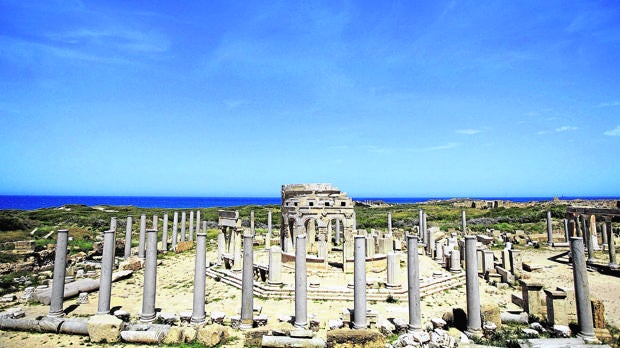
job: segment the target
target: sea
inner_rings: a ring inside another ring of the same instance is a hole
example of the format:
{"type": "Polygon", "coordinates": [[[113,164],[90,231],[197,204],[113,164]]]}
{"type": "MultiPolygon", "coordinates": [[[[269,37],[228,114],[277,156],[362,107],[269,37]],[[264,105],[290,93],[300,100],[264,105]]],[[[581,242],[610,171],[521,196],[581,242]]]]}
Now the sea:
{"type": "MultiPolygon", "coordinates": [[[[89,206],[103,205],[120,206],[132,206],[144,208],[199,208],[222,207],[231,207],[247,205],[281,205],[281,197],[165,197],[143,196],[58,196],[36,195],[0,195],[0,210],[14,209],[19,210],[29,210],[59,207],[69,204],[77,204],[89,206]]],[[[381,201],[392,204],[420,203],[435,200],[447,200],[455,197],[352,197],[356,201],[381,201]]],[[[554,197],[469,197],[470,199],[483,200],[506,200],[516,202],[543,201],[550,201],[554,197]]],[[[581,199],[593,200],[600,199],[620,199],[616,197],[606,197],[594,196],[592,197],[560,197],[564,200],[581,199]]]]}

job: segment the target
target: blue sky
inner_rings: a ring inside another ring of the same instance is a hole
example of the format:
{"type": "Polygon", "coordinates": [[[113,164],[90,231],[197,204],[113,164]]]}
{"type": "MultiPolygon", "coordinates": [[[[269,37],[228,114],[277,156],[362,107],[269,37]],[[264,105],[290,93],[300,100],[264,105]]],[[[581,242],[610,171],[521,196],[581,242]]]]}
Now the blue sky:
{"type": "Polygon", "coordinates": [[[278,196],[282,183],[330,182],[353,196],[493,196],[620,195],[620,5],[613,1],[438,1],[366,2],[216,1],[192,2],[116,1],[0,1],[0,194],[278,196]]]}

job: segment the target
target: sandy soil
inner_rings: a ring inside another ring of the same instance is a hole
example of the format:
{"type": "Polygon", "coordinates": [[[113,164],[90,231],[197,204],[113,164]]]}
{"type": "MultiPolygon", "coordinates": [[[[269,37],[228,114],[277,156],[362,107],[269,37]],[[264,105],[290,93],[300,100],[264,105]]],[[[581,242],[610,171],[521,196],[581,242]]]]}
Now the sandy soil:
{"type": "MultiPolygon", "coordinates": [[[[164,312],[178,313],[192,310],[192,302],[194,259],[192,251],[181,254],[168,254],[161,257],[162,263],[158,268],[156,305],[164,312]]],[[[550,250],[542,248],[523,250],[523,261],[544,266],[543,271],[527,273],[531,279],[541,281],[547,289],[559,286],[572,287],[572,271],[571,266],[548,259],[561,253],[566,250],[550,250]]],[[[86,337],[46,334],[36,334],[17,332],[3,332],[0,336],[0,347],[63,347],[91,345],[86,337]]],[[[616,327],[620,326],[620,282],[617,278],[600,274],[596,272],[589,272],[589,279],[592,296],[604,301],[607,321],[616,327]]],[[[207,277],[207,290],[206,309],[208,313],[219,311],[226,313],[228,317],[240,314],[241,290],[227,285],[207,277]]],[[[132,277],[113,284],[111,307],[125,309],[136,320],[141,309],[143,271],[136,271],[132,277]]],[[[422,299],[422,322],[427,322],[432,317],[441,317],[444,312],[449,311],[454,307],[466,308],[465,290],[463,286],[458,288],[437,293],[422,299]]],[[[349,301],[308,301],[308,313],[317,315],[324,323],[328,320],[338,318],[343,308],[352,307],[352,297],[349,301]]],[[[520,290],[512,288],[501,290],[487,284],[480,278],[481,303],[496,302],[503,308],[513,309],[517,307],[509,302],[512,293],[521,294],[520,290]]],[[[266,314],[270,322],[276,322],[278,315],[294,315],[294,300],[279,300],[255,298],[255,306],[262,306],[262,314],[266,314]]],[[[382,301],[371,301],[367,307],[377,311],[380,318],[399,317],[408,320],[407,302],[389,303],[382,301]]],[[[97,293],[91,293],[89,304],[78,305],[67,317],[85,317],[97,312],[97,293]]],[[[443,272],[440,266],[425,256],[420,256],[421,265],[420,270],[423,277],[430,277],[433,272],[443,272]]],[[[49,306],[22,304],[28,319],[47,314],[49,306]]],[[[320,279],[322,284],[347,284],[353,276],[336,273],[333,277],[320,279]]],[[[403,261],[400,271],[399,279],[405,285],[406,266],[403,261]]],[[[65,301],[64,308],[76,304],[76,298],[65,301]]],[[[207,257],[211,260],[215,259],[215,252],[212,245],[207,257]]],[[[385,278],[385,273],[372,273],[367,277],[385,278]]],[[[606,261],[606,255],[601,252],[597,256],[606,261]]],[[[232,335],[241,335],[238,331],[230,330],[232,335]]],[[[233,346],[240,346],[242,340],[238,340],[233,346]]],[[[324,336],[326,331],[322,330],[319,335],[324,336]]],[[[290,275],[284,275],[285,283],[290,275]]],[[[258,258],[266,256],[258,254],[258,258]]],[[[126,345],[132,347],[137,345],[126,345]]]]}

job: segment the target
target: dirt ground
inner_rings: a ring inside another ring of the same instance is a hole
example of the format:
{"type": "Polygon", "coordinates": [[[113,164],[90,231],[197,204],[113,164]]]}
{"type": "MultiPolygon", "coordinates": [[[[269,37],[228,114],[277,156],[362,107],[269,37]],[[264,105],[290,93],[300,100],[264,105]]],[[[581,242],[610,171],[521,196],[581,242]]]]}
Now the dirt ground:
{"type": "MultiPolygon", "coordinates": [[[[160,258],[162,262],[157,271],[157,289],[156,306],[163,312],[177,313],[185,311],[192,312],[192,302],[194,259],[193,250],[180,254],[168,254],[160,258]]],[[[530,248],[523,251],[523,262],[543,266],[539,272],[526,272],[531,279],[540,281],[547,289],[559,286],[573,287],[571,265],[554,261],[550,258],[568,250],[552,250],[544,248],[537,249],[530,248]]],[[[9,331],[0,333],[0,347],[54,347],[99,346],[89,343],[87,337],[47,334],[36,334],[9,331]]],[[[620,282],[617,278],[589,271],[590,292],[592,297],[602,300],[605,306],[605,317],[612,326],[620,327],[620,282]]],[[[228,318],[239,314],[241,303],[241,290],[207,277],[206,309],[208,314],[217,311],[225,312],[228,318]]],[[[111,307],[124,309],[131,314],[133,320],[137,320],[142,304],[142,291],[143,271],[136,271],[131,278],[113,283],[111,307]]],[[[441,292],[422,298],[422,322],[427,323],[431,317],[439,317],[454,307],[466,308],[465,286],[441,292]]],[[[308,313],[316,315],[325,324],[327,320],[338,318],[343,308],[352,308],[352,298],[347,301],[308,300],[308,313]]],[[[511,288],[502,290],[487,284],[480,277],[481,303],[496,302],[504,309],[513,309],[518,308],[511,303],[511,294],[521,294],[519,289],[511,288]]],[[[262,308],[262,314],[267,315],[269,322],[276,322],[279,315],[294,315],[294,300],[261,299],[255,296],[254,303],[262,308]]],[[[371,301],[367,308],[377,310],[379,318],[398,317],[408,320],[407,302],[391,303],[384,301],[371,301]]],[[[84,317],[97,313],[97,293],[90,293],[90,303],[77,306],[72,312],[68,313],[68,317],[84,317]]],[[[433,272],[445,272],[439,265],[426,256],[420,256],[420,270],[422,277],[430,277],[433,272]]],[[[21,304],[29,319],[48,314],[49,306],[21,304]]],[[[353,276],[335,273],[331,279],[322,279],[321,283],[348,283],[353,276]]],[[[405,276],[406,272],[405,257],[401,257],[399,280],[406,286],[405,276]]],[[[76,303],[76,298],[64,301],[64,309],[76,303]]],[[[207,256],[209,260],[215,260],[215,252],[212,247],[207,256]]],[[[602,260],[607,260],[607,254],[601,252],[596,255],[602,260]]],[[[376,273],[367,277],[385,277],[385,273],[376,273]]],[[[240,332],[230,329],[232,336],[241,336],[240,332]]],[[[242,346],[242,340],[237,340],[232,346],[242,346]]],[[[319,336],[325,337],[326,330],[319,331],[319,336]]],[[[122,345],[118,346],[139,347],[136,345],[122,345]]],[[[498,250],[494,256],[501,258],[498,250]]]]}

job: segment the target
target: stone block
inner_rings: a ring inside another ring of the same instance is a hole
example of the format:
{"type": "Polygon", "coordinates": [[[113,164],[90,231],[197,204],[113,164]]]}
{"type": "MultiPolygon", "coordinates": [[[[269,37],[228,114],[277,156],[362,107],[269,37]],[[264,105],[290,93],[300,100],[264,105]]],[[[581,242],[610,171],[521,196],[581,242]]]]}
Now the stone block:
{"type": "Polygon", "coordinates": [[[144,260],[141,259],[136,256],[131,256],[125,260],[121,262],[120,261],[119,268],[121,270],[129,270],[136,271],[144,267],[144,260]]]}
{"type": "Polygon", "coordinates": [[[180,253],[190,250],[194,247],[194,241],[186,241],[182,242],[178,242],[175,248],[175,253],[180,253]]]}
{"type": "Polygon", "coordinates": [[[120,333],[123,327],[123,321],[112,315],[95,315],[90,318],[88,322],[88,332],[91,343],[115,343],[120,342],[121,338],[120,333]]]}
{"type": "Polygon", "coordinates": [[[203,327],[198,330],[196,339],[198,343],[202,344],[208,347],[212,347],[218,345],[228,337],[228,329],[223,326],[218,324],[214,324],[203,327]]]}
{"type": "Polygon", "coordinates": [[[343,329],[335,329],[327,332],[327,347],[332,348],[383,348],[386,346],[385,337],[379,331],[366,329],[357,330],[343,329]]]}
{"type": "Polygon", "coordinates": [[[262,343],[262,337],[268,335],[269,335],[269,329],[265,327],[261,327],[257,328],[248,329],[243,331],[244,336],[244,340],[243,345],[246,347],[250,346],[255,347],[260,347],[262,343]]]}
{"type": "Polygon", "coordinates": [[[481,308],[482,319],[483,323],[491,322],[491,323],[495,324],[498,329],[502,327],[501,320],[500,309],[497,303],[482,303],[481,308]]]}
{"type": "Polygon", "coordinates": [[[187,343],[191,343],[196,339],[197,331],[192,327],[183,327],[182,338],[183,336],[183,342],[187,343]]]}
{"type": "Polygon", "coordinates": [[[379,321],[378,326],[379,331],[383,334],[387,336],[392,334],[395,330],[395,325],[390,322],[390,321],[386,319],[383,319],[379,321]]]}
{"type": "Polygon", "coordinates": [[[179,344],[183,342],[183,328],[181,327],[175,326],[171,326],[166,336],[163,338],[162,343],[168,345],[179,344]]]}

